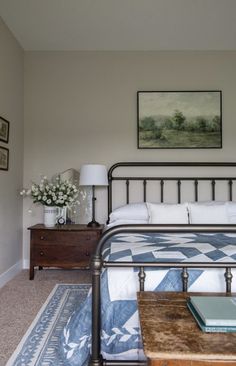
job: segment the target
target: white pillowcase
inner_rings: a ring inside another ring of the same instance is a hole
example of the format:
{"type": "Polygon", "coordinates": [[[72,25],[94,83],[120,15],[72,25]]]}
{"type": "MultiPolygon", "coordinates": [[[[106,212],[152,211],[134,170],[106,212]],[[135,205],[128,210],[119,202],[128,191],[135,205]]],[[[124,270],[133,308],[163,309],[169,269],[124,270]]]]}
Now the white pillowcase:
{"type": "Polygon", "coordinates": [[[146,203],[131,203],[117,208],[113,211],[112,212],[109,217],[110,218],[109,222],[111,223],[117,220],[146,220],[148,223],[148,212],[147,208],[146,203]]]}
{"type": "MultiPolygon", "coordinates": [[[[208,201],[206,202],[205,202],[188,203],[189,218],[190,224],[227,224],[230,222],[229,221],[227,213],[227,204],[226,202],[216,201],[208,201]]],[[[236,214],[236,204],[235,206],[235,216],[236,214]]],[[[236,215],[235,218],[236,220],[236,215]]]]}
{"type": "Polygon", "coordinates": [[[187,204],[183,203],[184,204],[157,204],[147,203],[148,210],[149,216],[149,223],[152,224],[188,224],[188,217],[187,204]]]}
{"type": "Polygon", "coordinates": [[[110,215],[110,219],[108,227],[125,224],[145,224],[149,223],[158,224],[230,224],[236,224],[236,202],[226,201],[200,201],[200,202],[177,204],[151,203],[133,203],[122,206],[114,210],[110,215]]]}

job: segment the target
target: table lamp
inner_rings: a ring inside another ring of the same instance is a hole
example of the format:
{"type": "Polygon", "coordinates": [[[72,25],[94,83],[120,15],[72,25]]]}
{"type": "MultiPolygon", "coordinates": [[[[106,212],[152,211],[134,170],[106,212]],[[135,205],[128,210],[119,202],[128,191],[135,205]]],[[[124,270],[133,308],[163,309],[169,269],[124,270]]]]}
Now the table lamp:
{"type": "Polygon", "coordinates": [[[85,164],[81,166],[80,171],[80,178],[79,185],[82,186],[92,186],[92,221],[91,221],[86,225],[89,227],[97,227],[100,225],[95,219],[95,203],[96,199],[95,194],[95,186],[106,186],[108,185],[108,181],[107,172],[106,166],[102,165],[92,164],[85,164]]]}

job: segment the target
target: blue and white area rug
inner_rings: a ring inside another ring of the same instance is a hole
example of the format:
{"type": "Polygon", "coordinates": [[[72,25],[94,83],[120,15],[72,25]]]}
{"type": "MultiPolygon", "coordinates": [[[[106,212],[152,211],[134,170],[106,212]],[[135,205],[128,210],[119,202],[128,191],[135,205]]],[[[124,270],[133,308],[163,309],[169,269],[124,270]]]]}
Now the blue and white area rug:
{"type": "Polygon", "coordinates": [[[80,306],[86,297],[91,285],[57,284],[40,310],[38,314],[13,354],[5,366],[46,366],[50,365],[57,366],[63,366],[63,362],[60,358],[59,345],[59,339],[66,323],[72,312],[80,306]]]}

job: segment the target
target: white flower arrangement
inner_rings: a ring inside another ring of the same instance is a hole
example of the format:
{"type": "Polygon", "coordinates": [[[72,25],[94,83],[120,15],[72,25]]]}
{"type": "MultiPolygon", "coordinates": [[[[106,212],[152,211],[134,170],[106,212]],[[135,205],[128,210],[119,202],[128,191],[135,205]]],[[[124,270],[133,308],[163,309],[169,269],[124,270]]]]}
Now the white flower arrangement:
{"type": "Polygon", "coordinates": [[[62,181],[60,177],[56,177],[55,182],[48,180],[45,175],[41,180],[40,184],[33,183],[30,189],[24,189],[19,193],[23,196],[29,196],[33,199],[33,203],[39,203],[45,206],[70,207],[71,207],[77,203],[78,190],[74,184],[67,180],[62,181]]]}

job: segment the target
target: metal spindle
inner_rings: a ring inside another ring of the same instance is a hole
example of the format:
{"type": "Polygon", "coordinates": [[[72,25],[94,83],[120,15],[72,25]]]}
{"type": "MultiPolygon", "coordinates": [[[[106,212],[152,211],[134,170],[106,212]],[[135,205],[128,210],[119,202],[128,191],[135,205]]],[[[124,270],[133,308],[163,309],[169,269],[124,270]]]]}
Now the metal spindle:
{"type": "Polygon", "coordinates": [[[139,274],[138,272],[139,281],[140,291],[144,291],[144,287],[146,274],[144,270],[144,267],[140,267],[139,274]]]}
{"type": "Polygon", "coordinates": [[[143,180],[143,199],[145,203],[146,201],[146,191],[147,181],[145,180],[143,180]]]}
{"type": "Polygon", "coordinates": [[[182,202],[181,201],[181,181],[179,180],[177,181],[178,189],[178,203],[182,202]]]}
{"type": "Polygon", "coordinates": [[[161,203],[163,203],[164,199],[164,180],[162,179],[160,180],[161,194],[161,203]]]}
{"type": "Polygon", "coordinates": [[[183,292],[187,292],[188,290],[188,280],[189,276],[187,267],[184,267],[182,271],[182,275],[181,273],[182,278],[183,288],[183,292]]]}
{"type": "Polygon", "coordinates": [[[233,181],[231,180],[230,179],[228,183],[229,185],[229,200],[232,201],[232,189],[233,181]]]}
{"type": "Polygon", "coordinates": [[[212,191],[212,199],[214,202],[215,198],[215,180],[213,180],[211,181],[212,191]]]}
{"type": "Polygon", "coordinates": [[[231,268],[229,267],[227,267],[224,275],[225,276],[226,286],[226,291],[227,293],[231,293],[231,285],[233,276],[231,272],[231,268]]]}
{"type": "Polygon", "coordinates": [[[196,180],[194,181],[195,191],[195,200],[197,203],[198,199],[198,180],[196,180]]]}
{"type": "Polygon", "coordinates": [[[126,180],[126,201],[128,205],[129,203],[129,180],[126,180]]]}

